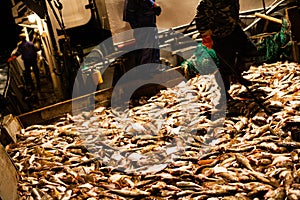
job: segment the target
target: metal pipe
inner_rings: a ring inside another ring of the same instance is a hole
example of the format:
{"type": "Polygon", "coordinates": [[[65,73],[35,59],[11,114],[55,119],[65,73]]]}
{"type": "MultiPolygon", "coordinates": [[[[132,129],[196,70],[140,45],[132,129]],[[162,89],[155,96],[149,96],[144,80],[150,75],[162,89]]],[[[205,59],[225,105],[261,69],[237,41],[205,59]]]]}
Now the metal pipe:
{"type": "Polygon", "coordinates": [[[264,13],[265,15],[266,13],[266,7],[265,0],[262,0],[263,7],[264,13]]]}
{"type": "Polygon", "coordinates": [[[7,64],[7,78],[3,94],[3,97],[6,98],[7,96],[8,89],[11,81],[10,74],[10,66],[11,65],[7,64]]]}
{"type": "MultiPolygon", "coordinates": [[[[263,8],[255,8],[257,9],[253,9],[241,11],[238,13],[241,15],[245,15],[257,12],[259,12],[263,11],[263,8]]],[[[267,9],[272,8],[270,7],[272,6],[268,6],[268,7],[265,8],[267,9]]]]}
{"type": "Polygon", "coordinates": [[[51,0],[48,0],[48,2],[53,14],[54,14],[54,16],[62,31],[63,29],[64,31],[64,24],[63,23],[57,14],[51,2],[51,0]]]}
{"type": "Polygon", "coordinates": [[[47,25],[44,21],[45,20],[38,20],[37,22],[41,36],[41,40],[43,44],[45,56],[48,63],[49,69],[54,91],[57,98],[58,99],[63,99],[63,94],[60,81],[55,73],[57,66],[55,59],[53,55],[53,48],[49,34],[48,26],[47,25]]]}

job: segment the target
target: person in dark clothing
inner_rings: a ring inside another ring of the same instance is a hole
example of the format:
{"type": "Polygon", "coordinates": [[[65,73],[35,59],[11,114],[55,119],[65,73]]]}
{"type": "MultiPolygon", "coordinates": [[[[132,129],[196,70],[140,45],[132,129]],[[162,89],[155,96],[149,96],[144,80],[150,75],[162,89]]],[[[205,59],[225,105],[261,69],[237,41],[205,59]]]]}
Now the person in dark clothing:
{"type": "Polygon", "coordinates": [[[142,46],[151,47],[153,48],[146,48],[138,49],[136,53],[136,65],[140,65],[150,63],[160,63],[160,54],[159,47],[158,32],[156,22],[156,16],[159,16],[161,13],[161,7],[153,0],[125,0],[124,10],[123,15],[123,20],[129,23],[134,32],[133,31],[134,36],[137,46],[142,46]],[[140,28],[152,27],[146,31],[140,28]]]}
{"type": "Polygon", "coordinates": [[[197,12],[195,18],[197,30],[198,30],[202,38],[202,43],[209,48],[212,48],[216,53],[220,60],[220,71],[226,91],[230,90],[230,77],[236,74],[241,74],[245,66],[246,61],[250,58],[254,58],[257,54],[256,46],[253,44],[240,25],[239,12],[240,7],[239,0],[201,0],[197,7],[197,12]]]}
{"type": "Polygon", "coordinates": [[[19,36],[21,41],[18,44],[17,50],[16,51],[8,60],[8,62],[10,62],[20,55],[24,63],[25,68],[24,73],[24,77],[26,85],[31,87],[32,89],[36,89],[35,88],[31,75],[31,66],[34,73],[38,90],[42,89],[41,88],[40,83],[40,73],[39,68],[37,64],[37,55],[38,49],[31,41],[27,41],[26,39],[26,35],[24,34],[20,34],[19,36]]]}

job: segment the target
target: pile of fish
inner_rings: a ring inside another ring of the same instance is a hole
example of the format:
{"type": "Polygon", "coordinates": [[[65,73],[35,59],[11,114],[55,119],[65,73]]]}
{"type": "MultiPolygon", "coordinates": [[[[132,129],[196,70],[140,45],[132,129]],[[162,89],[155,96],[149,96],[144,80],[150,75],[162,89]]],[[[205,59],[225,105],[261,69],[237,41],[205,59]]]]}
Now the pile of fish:
{"type": "Polygon", "coordinates": [[[245,87],[238,84],[232,85],[230,93],[235,99],[227,104],[226,118],[223,110],[216,108],[221,99],[218,85],[212,76],[197,76],[174,87],[162,91],[139,106],[121,111],[116,108],[108,108],[100,107],[92,111],[73,116],[67,115],[51,125],[35,125],[25,128],[18,137],[18,143],[8,145],[6,149],[16,166],[19,176],[19,191],[20,199],[66,199],[74,199],[211,199],[300,199],[300,144],[295,133],[299,133],[300,89],[300,65],[293,63],[278,63],[251,67],[243,76],[253,83],[252,90],[259,98],[264,100],[264,104],[273,114],[267,115],[251,98],[245,87]]]}

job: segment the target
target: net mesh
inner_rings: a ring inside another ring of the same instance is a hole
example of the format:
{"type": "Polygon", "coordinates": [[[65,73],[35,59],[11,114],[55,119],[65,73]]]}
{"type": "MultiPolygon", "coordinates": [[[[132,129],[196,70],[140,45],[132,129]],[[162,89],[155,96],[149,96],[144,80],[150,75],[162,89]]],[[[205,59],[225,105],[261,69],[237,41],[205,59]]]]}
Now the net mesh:
{"type": "MultiPolygon", "coordinates": [[[[250,38],[256,46],[258,51],[258,55],[255,59],[255,64],[257,65],[265,63],[272,63],[280,61],[293,60],[292,45],[292,38],[290,29],[290,25],[286,19],[282,19],[282,24],[280,32],[270,33],[266,33],[260,34],[250,37],[250,38]]],[[[186,77],[189,78],[193,77],[197,74],[208,74],[213,73],[216,69],[220,67],[220,61],[213,49],[209,49],[200,42],[199,43],[193,54],[190,58],[185,60],[181,65],[182,68],[186,77]]]]}

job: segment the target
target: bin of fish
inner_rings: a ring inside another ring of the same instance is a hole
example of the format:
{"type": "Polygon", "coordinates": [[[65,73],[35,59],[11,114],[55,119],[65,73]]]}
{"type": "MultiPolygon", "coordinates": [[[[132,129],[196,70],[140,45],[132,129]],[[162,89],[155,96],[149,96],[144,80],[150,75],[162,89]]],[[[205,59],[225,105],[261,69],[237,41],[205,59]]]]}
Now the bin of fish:
{"type": "Polygon", "coordinates": [[[116,109],[101,107],[89,112],[83,112],[77,116],[67,115],[51,125],[34,125],[26,128],[19,134],[17,143],[8,145],[6,149],[14,162],[20,176],[19,187],[20,199],[126,199],[300,199],[300,171],[299,164],[300,142],[294,140],[295,132],[299,132],[294,124],[299,122],[300,94],[300,66],[295,63],[277,63],[253,66],[242,75],[254,84],[250,87],[273,113],[268,116],[261,108],[252,113],[255,103],[241,84],[234,84],[229,92],[235,100],[227,104],[226,117],[216,107],[216,101],[220,101],[219,88],[212,76],[197,76],[172,88],[168,88],[147,100],[145,104],[120,112],[116,109]]]}

